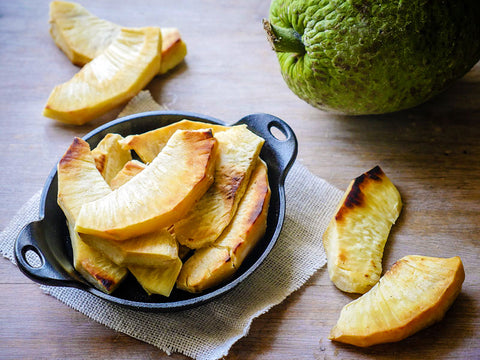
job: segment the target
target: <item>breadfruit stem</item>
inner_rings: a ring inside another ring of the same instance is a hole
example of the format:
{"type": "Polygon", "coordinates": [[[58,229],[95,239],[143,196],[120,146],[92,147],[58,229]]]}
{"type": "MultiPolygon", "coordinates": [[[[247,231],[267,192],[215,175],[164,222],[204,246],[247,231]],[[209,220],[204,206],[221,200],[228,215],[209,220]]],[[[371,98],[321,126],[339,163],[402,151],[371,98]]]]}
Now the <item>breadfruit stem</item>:
{"type": "Polygon", "coordinates": [[[262,20],[264,28],[267,34],[267,37],[274,51],[279,52],[285,52],[296,53],[300,55],[304,54],[306,52],[305,47],[301,39],[301,35],[292,28],[284,28],[276,26],[266,19],[262,20]]]}

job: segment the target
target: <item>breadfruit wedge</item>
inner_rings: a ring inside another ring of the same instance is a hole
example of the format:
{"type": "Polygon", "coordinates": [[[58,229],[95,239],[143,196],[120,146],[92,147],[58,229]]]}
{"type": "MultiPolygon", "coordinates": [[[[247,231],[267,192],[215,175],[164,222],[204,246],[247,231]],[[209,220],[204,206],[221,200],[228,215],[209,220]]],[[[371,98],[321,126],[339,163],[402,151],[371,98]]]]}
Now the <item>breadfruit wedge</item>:
{"type": "Polygon", "coordinates": [[[327,257],[327,266],[331,281],[342,291],[353,293],[365,293],[378,282],[382,272],[382,262],[384,247],[392,226],[400,214],[402,203],[400,195],[397,189],[380,168],[377,166],[351,182],[342,199],[323,237],[323,242],[327,257]]]}
{"type": "Polygon", "coordinates": [[[74,230],[75,223],[81,208],[84,203],[95,200],[104,196],[111,192],[109,187],[96,168],[88,143],[76,137],[58,164],[58,191],[57,200],[67,219],[73,253],[74,268],[90,283],[103,292],[110,293],[120,284],[127,274],[127,268],[118,266],[98,251],[83,242],[74,230]]]}
{"type": "Polygon", "coordinates": [[[130,151],[126,149],[122,148],[119,141],[123,139],[122,135],[109,133],[103,138],[95,148],[91,151],[95,161],[96,166],[98,170],[104,178],[106,182],[110,185],[112,180],[122,169],[126,163],[132,159],[130,151]]]}
{"type": "Polygon", "coordinates": [[[188,292],[196,293],[217,285],[231,277],[240,266],[248,254],[265,233],[266,229],[268,210],[270,199],[270,191],[268,180],[267,168],[264,162],[259,160],[255,169],[251,176],[250,182],[243,198],[233,219],[217,241],[212,245],[196,250],[192,256],[186,260],[180,272],[177,282],[177,287],[188,292]]]}
{"type": "MultiPolygon", "coordinates": [[[[50,2],[50,33],[57,46],[65,53],[72,63],[79,66],[83,66],[104,52],[107,48],[119,35],[122,27],[106,20],[101,19],[91,13],[81,5],[73,2],[57,1],[50,2]]],[[[163,74],[183,61],[187,51],[186,44],[182,39],[177,28],[165,28],[161,30],[164,40],[162,44],[161,53],[160,68],[159,73],[163,74]]]]}
{"type": "Polygon", "coordinates": [[[265,140],[248,130],[246,125],[239,125],[215,134],[218,144],[217,158],[215,170],[215,181],[203,197],[199,200],[188,214],[174,225],[174,232],[179,243],[193,249],[197,249],[211,244],[215,241],[230,222],[235,213],[239,202],[244,194],[252,172],[257,163],[260,151],[265,140]]]}
{"type": "Polygon", "coordinates": [[[136,175],[145,169],[146,165],[141,162],[137,160],[132,160],[127,162],[124,166],[111,181],[110,184],[111,189],[114,190],[118,188],[127,182],[136,175]]]}
{"type": "MultiPolygon", "coordinates": [[[[163,295],[168,297],[174,285],[182,264],[179,260],[186,255],[185,249],[179,247],[170,229],[163,229],[156,232],[144,235],[136,239],[119,242],[113,240],[103,239],[89,235],[82,235],[85,239],[96,238],[96,243],[91,245],[101,246],[105,242],[103,251],[109,254],[114,262],[126,264],[143,288],[150,294],[155,293],[163,295]]],[[[127,182],[145,168],[144,164],[135,160],[128,162],[112,181],[111,188],[116,189],[127,182]]]]}
{"type": "Polygon", "coordinates": [[[229,129],[229,127],[218,125],[201,122],[187,120],[183,120],[173,124],[140,134],[136,135],[129,135],[121,142],[123,147],[130,150],[134,150],[143,162],[148,163],[152,162],[154,158],[158,155],[173,134],[178,130],[189,130],[212,129],[214,134],[229,129]]]}
{"type": "Polygon", "coordinates": [[[78,233],[74,231],[74,225],[67,221],[67,223],[73,251],[74,267],[80,274],[87,281],[98,289],[106,293],[110,294],[117,288],[127,275],[128,272],[126,267],[117,265],[101,252],[91,247],[81,239],[78,233]]]}
{"type": "MultiPolygon", "coordinates": [[[[166,229],[161,229],[154,232],[120,242],[115,240],[105,239],[95,236],[82,234],[82,240],[93,248],[97,249],[115,263],[122,266],[132,265],[151,266],[161,265],[177,259],[179,254],[178,244],[171,232],[166,229]]],[[[127,163],[112,181],[110,186],[113,190],[127,182],[146,167],[145,165],[133,159],[127,163]]]]}
{"type": "Polygon", "coordinates": [[[79,66],[83,66],[102,53],[119,35],[121,27],[111,22],[96,17],[81,5],[73,2],[59,1],[52,1],[50,4],[50,33],[56,45],[65,53],[72,63],[79,66]]]}
{"type": "Polygon", "coordinates": [[[161,29],[163,41],[162,46],[162,54],[160,67],[159,74],[163,74],[167,72],[175,67],[182,62],[185,57],[187,53],[187,48],[186,43],[182,40],[180,32],[177,28],[163,28],[161,29]]]}
{"type": "Polygon", "coordinates": [[[149,27],[140,29],[121,29],[120,33],[105,51],[86,65],[66,83],[56,86],[51,93],[43,113],[46,116],[70,124],[82,125],[100,116],[132,98],[149,83],[159,70],[160,50],[162,41],[161,34],[158,28],[149,27]]]}
{"type": "Polygon", "coordinates": [[[153,160],[151,164],[125,184],[103,198],[83,205],[76,223],[76,231],[83,233],[116,240],[124,240],[142,235],[163,228],[168,227],[184,216],[197,200],[201,198],[213,182],[217,143],[210,130],[201,130],[197,131],[176,131],[160,154],[153,160]]]}
{"type": "Polygon", "coordinates": [[[173,235],[166,229],[161,229],[154,232],[123,241],[118,241],[85,234],[81,234],[81,238],[85,243],[101,252],[112,261],[120,266],[138,265],[145,266],[154,266],[166,264],[178,258],[178,244],[173,235]]]}
{"type": "Polygon", "coordinates": [[[130,271],[148,294],[159,294],[168,297],[170,294],[174,286],[182,265],[182,261],[178,258],[167,265],[156,267],[133,266],[129,266],[130,271]]]}
{"type": "Polygon", "coordinates": [[[447,259],[412,255],[404,257],[395,263],[392,267],[369,292],[344,307],[337,323],[330,333],[330,339],[336,341],[364,347],[376,344],[399,341],[441,320],[460,292],[465,277],[463,265],[459,257],[455,257],[447,259]]]}

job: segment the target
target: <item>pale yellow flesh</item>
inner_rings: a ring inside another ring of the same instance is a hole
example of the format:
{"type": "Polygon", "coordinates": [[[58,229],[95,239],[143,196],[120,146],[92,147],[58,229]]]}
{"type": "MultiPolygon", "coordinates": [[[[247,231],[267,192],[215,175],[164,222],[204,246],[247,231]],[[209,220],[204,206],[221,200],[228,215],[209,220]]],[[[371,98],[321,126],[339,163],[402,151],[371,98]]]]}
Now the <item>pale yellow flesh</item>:
{"type": "Polygon", "coordinates": [[[112,180],[122,169],[126,163],[133,159],[132,158],[130,151],[121,147],[120,142],[123,138],[121,135],[110,133],[106,135],[92,151],[96,166],[98,170],[104,178],[106,182],[110,185],[112,180]]]}
{"type": "Polygon", "coordinates": [[[72,124],[81,125],[102,115],[132,98],[149,83],[158,71],[161,52],[162,37],[159,29],[150,27],[139,29],[121,29],[120,33],[104,52],[86,65],[69,81],[55,87],[51,93],[44,110],[43,115],[60,121],[72,124]]]}
{"type": "Polygon", "coordinates": [[[88,143],[76,137],[72,144],[58,164],[58,191],[57,200],[67,219],[73,253],[74,267],[87,281],[103,292],[110,293],[120,284],[127,274],[127,268],[118,266],[98,251],[83,242],[74,230],[75,222],[83,204],[100,198],[111,192],[110,188],[96,168],[88,143]]]}
{"type": "MultiPolygon", "coordinates": [[[[65,53],[72,63],[79,66],[83,66],[104,52],[107,48],[119,35],[122,27],[106,20],[101,19],[91,13],[81,5],[73,2],[57,1],[53,1],[50,5],[50,32],[54,41],[61,50],[65,53]]],[[[163,39],[161,53],[162,54],[160,63],[159,74],[165,73],[182,62],[187,52],[186,44],[182,39],[178,29],[174,28],[162,28],[161,31],[163,39]]]]}
{"type": "Polygon", "coordinates": [[[140,134],[127,136],[122,142],[122,145],[125,149],[134,150],[136,154],[140,157],[143,162],[148,163],[152,162],[164,147],[173,134],[178,130],[189,130],[212,129],[214,134],[228,129],[230,127],[195,121],[187,120],[181,120],[181,121],[147,132],[140,134]]]}
{"type": "Polygon", "coordinates": [[[80,66],[84,65],[102,53],[114,40],[119,35],[121,27],[111,22],[99,18],[93,15],[82,6],[74,2],[56,1],[50,2],[50,33],[54,41],[57,45],[67,56],[73,64],[80,66]]]}
{"type": "MultiPolygon", "coordinates": [[[[82,240],[102,253],[115,263],[122,266],[132,265],[145,266],[158,266],[163,265],[177,259],[179,251],[177,242],[171,232],[166,229],[159,229],[157,231],[134,238],[123,241],[118,241],[107,239],[85,234],[82,234],[82,240]]],[[[112,181],[110,187],[114,190],[126,183],[145,168],[145,165],[135,160],[131,160],[125,164],[112,181]]]]}
{"type": "Polygon", "coordinates": [[[182,261],[178,258],[168,264],[156,267],[134,266],[129,266],[130,271],[148,294],[159,294],[168,297],[175,285],[175,282],[182,266],[182,261]]]}
{"type": "Polygon", "coordinates": [[[141,172],[115,191],[99,200],[85,204],[82,208],[76,224],[76,231],[115,240],[124,240],[142,235],[163,228],[168,227],[183,217],[193,205],[197,201],[201,198],[213,182],[213,174],[214,170],[217,145],[211,131],[176,131],[160,154],[141,172]]]}
{"type": "Polygon", "coordinates": [[[339,320],[332,330],[329,339],[337,341],[347,343],[362,347],[383,343],[399,341],[436,322],[440,321],[459,293],[465,277],[463,265],[459,257],[455,257],[447,259],[411,255],[403,258],[395,263],[392,267],[371,290],[356,300],[348,304],[342,309],[339,320]]]}
{"type": "Polygon", "coordinates": [[[120,266],[138,265],[147,266],[155,266],[162,265],[178,258],[178,244],[172,234],[166,229],[161,229],[151,233],[123,241],[118,241],[85,234],[81,234],[81,239],[87,244],[101,252],[112,261],[120,266]]]}
{"type": "Polygon", "coordinates": [[[251,176],[251,180],[234,216],[231,222],[214,244],[197,250],[184,264],[177,281],[177,288],[194,293],[200,292],[217,285],[228,279],[240,266],[248,254],[265,233],[270,197],[270,189],[268,183],[267,167],[263,161],[259,160],[256,167],[251,176]]]}
{"type": "MultiPolygon", "coordinates": [[[[107,245],[104,251],[109,253],[111,257],[117,257],[113,261],[117,263],[121,261],[125,263],[148,294],[160,294],[168,297],[172,290],[181,267],[182,263],[179,259],[186,255],[184,251],[180,249],[174,237],[169,230],[164,229],[154,233],[145,235],[139,238],[120,242],[112,240],[97,238],[97,246],[103,243],[107,245]]],[[[136,160],[133,160],[126,163],[122,170],[115,177],[110,185],[113,190],[123,185],[132,179],[136,175],[145,169],[146,165],[136,160]]],[[[90,238],[93,236],[87,235],[82,236],[86,238],[90,238]]]]}
{"type": "Polygon", "coordinates": [[[252,172],[256,165],[264,140],[247,129],[246,125],[239,125],[215,134],[218,144],[218,156],[215,171],[215,182],[187,215],[174,225],[174,232],[179,243],[193,249],[197,249],[212,244],[220,235],[225,228],[231,221],[237,209],[238,204],[244,194],[252,172]]]}
{"type": "Polygon", "coordinates": [[[116,175],[110,182],[110,187],[114,190],[118,188],[127,182],[136,175],[145,169],[146,165],[136,160],[132,160],[127,162],[124,166],[116,175]]]}
{"type": "Polygon", "coordinates": [[[397,189],[380,168],[376,167],[351,182],[340,203],[323,237],[324,246],[327,256],[327,265],[330,278],[337,288],[343,291],[353,293],[365,293],[378,282],[382,272],[382,261],[384,248],[392,226],[399,216],[402,206],[401,198],[397,189]]]}

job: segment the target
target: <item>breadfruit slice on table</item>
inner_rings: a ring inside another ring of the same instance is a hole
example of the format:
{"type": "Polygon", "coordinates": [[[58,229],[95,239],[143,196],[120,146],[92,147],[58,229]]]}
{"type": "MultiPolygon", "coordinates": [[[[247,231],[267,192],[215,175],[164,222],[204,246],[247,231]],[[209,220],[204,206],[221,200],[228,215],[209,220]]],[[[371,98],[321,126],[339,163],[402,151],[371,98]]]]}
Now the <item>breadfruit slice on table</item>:
{"type": "MultiPolygon", "coordinates": [[[[50,33],[55,43],[67,56],[73,64],[80,66],[85,65],[106,50],[107,48],[120,35],[121,26],[106,20],[99,18],[91,13],[78,3],[62,1],[52,1],[50,4],[50,33]]],[[[161,56],[159,74],[163,74],[177,65],[182,62],[187,52],[187,48],[185,43],[182,39],[178,29],[174,28],[160,28],[163,40],[161,50],[161,56]]]]}
{"type": "Polygon", "coordinates": [[[383,343],[399,341],[436,322],[441,320],[460,292],[465,276],[463,265],[459,257],[441,258],[412,255],[399,259],[370,291],[345,306],[342,310],[337,323],[330,333],[329,339],[362,347],[383,343]]]}
{"type": "Polygon", "coordinates": [[[160,62],[162,37],[159,28],[147,27],[138,29],[121,29],[119,34],[106,50],[86,65],[68,81],[55,87],[49,97],[43,112],[44,116],[52,118],[69,124],[82,125],[104,114],[131,99],[143,89],[153,78],[158,72],[160,62]]]}
{"type": "Polygon", "coordinates": [[[351,182],[339,204],[336,212],[323,236],[323,242],[327,257],[327,266],[330,278],[335,285],[342,291],[354,293],[364,293],[377,283],[381,275],[383,253],[386,242],[392,226],[399,216],[402,206],[400,194],[394,185],[381,169],[377,166],[351,182]]]}

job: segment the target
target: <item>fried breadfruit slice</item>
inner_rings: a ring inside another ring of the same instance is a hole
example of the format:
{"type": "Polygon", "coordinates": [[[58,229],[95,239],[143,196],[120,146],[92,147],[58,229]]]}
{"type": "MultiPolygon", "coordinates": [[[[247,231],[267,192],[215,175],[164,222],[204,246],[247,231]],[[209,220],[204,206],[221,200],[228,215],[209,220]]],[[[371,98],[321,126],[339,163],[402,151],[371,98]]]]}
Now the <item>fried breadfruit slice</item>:
{"type": "Polygon", "coordinates": [[[178,258],[166,265],[156,267],[134,266],[129,266],[129,269],[143,288],[149,295],[154,294],[159,294],[168,297],[175,285],[175,283],[182,266],[182,261],[178,258]]]}
{"type": "Polygon", "coordinates": [[[203,196],[214,180],[213,176],[215,165],[217,142],[210,130],[186,131],[178,130],[171,138],[160,154],[142,171],[125,184],[101,199],[85,204],[82,208],[76,224],[76,231],[105,238],[116,240],[124,240],[139,236],[171,225],[186,215],[190,208],[203,196]]]}
{"type": "Polygon", "coordinates": [[[122,169],[126,163],[132,160],[131,152],[120,145],[120,141],[123,139],[122,135],[110,133],[105,136],[91,152],[94,158],[96,166],[98,170],[104,178],[106,182],[110,185],[112,180],[122,169]]]}
{"type": "Polygon", "coordinates": [[[162,46],[162,55],[160,67],[159,74],[163,74],[174,68],[181,63],[187,54],[187,48],[186,44],[182,39],[181,35],[178,29],[169,27],[171,28],[163,28],[161,29],[163,41],[162,46]]]}
{"type": "Polygon", "coordinates": [[[116,265],[100,252],[84,243],[74,230],[75,222],[83,204],[106,196],[111,190],[96,168],[89,144],[80,138],[75,139],[57,165],[58,182],[58,188],[57,201],[66,216],[72,245],[74,267],[87,281],[103,292],[112,293],[127,275],[127,268],[116,265]]]}
{"type": "Polygon", "coordinates": [[[178,258],[178,244],[173,235],[166,229],[161,229],[154,232],[142,235],[138,237],[122,241],[118,241],[85,234],[81,234],[81,239],[90,246],[98,250],[115,263],[120,266],[128,266],[132,265],[151,266],[164,265],[178,258]]]}
{"type": "Polygon", "coordinates": [[[99,290],[109,294],[113,292],[127,276],[128,272],[126,267],[117,265],[101,252],[90,246],[80,238],[79,234],[74,231],[74,225],[67,221],[67,225],[73,251],[74,268],[79,272],[82,277],[99,290]]]}
{"type": "MultiPolygon", "coordinates": [[[[81,5],[73,2],[59,1],[52,1],[50,4],[50,33],[57,46],[65,53],[72,63],[79,66],[83,66],[104,52],[109,45],[119,36],[122,27],[106,20],[99,18],[91,13],[81,5]]],[[[174,28],[162,28],[161,31],[163,39],[161,51],[161,57],[159,74],[163,74],[177,65],[182,62],[187,52],[186,44],[182,39],[178,29],[174,28]]]]}
{"type": "Polygon", "coordinates": [[[237,209],[238,204],[244,194],[252,172],[256,165],[260,152],[265,140],[248,130],[246,125],[239,125],[215,134],[218,144],[217,158],[215,172],[215,182],[201,199],[194,206],[187,216],[174,224],[174,232],[179,243],[193,249],[197,249],[211,244],[215,241],[230,222],[237,209]]]}
{"type": "Polygon", "coordinates": [[[138,160],[129,160],[124,166],[110,182],[110,187],[115,190],[124,184],[140,172],[145,169],[146,165],[138,160]]]}
{"type": "Polygon", "coordinates": [[[338,321],[328,337],[332,340],[362,347],[383,343],[399,341],[441,320],[460,292],[465,276],[463,265],[459,257],[443,258],[410,255],[399,260],[392,267],[369,292],[343,307],[338,321]]]}
{"type": "MultiPolygon", "coordinates": [[[[123,241],[117,241],[84,234],[81,237],[83,241],[104,254],[112,261],[117,264],[123,266],[131,265],[152,266],[163,265],[178,258],[179,253],[178,244],[172,232],[166,229],[159,229],[157,231],[134,238],[123,241]]],[[[114,190],[127,182],[146,167],[144,164],[133,159],[127,163],[112,181],[110,187],[114,190]]]]}
{"type": "Polygon", "coordinates": [[[160,30],[152,27],[137,29],[121,29],[120,33],[106,50],[86,65],[67,82],[55,87],[51,93],[43,112],[44,116],[52,118],[69,124],[82,125],[100,116],[131,99],[151,81],[154,76],[158,73],[160,61],[162,40],[160,30]]]}
{"type": "Polygon", "coordinates": [[[158,155],[173,134],[178,130],[189,130],[212,129],[214,134],[229,129],[229,127],[202,122],[187,120],[181,120],[181,121],[147,132],[140,134],[126,136],[121,145],[130,150],[134,150],[143,162],[148,163],[152,162],[154,158],[158,155]]]}
{"type": "Polygon", "coordinates": [[[378,282],[382,272],[382,262],[384,247],[392,226],[400,214],[402,203],[399,192],[382,170],[377,166],[352,181],[340,202],[336,212],[323,236],[323,242],[327,257],[328,270],[331,281],[342,291],[353,293],[365,293],[378,282]]]}
{"type": "Polygon", "coordinates": [[[188,292],[197,293],[217,285],[231,277],[240,266],[248,254],[265,233],[267,224],[267,218],[271,192],[269,187],[267,169],[265,163],[259,159],[256,167],[251,176],[250,182],[246,191],[231,222],[214,244],[207,247],[195,250],[194,254],[185,262],[177,280],[177,287],[188,292]]]}
{"type": "MultiPolygon", "coordinates": [[[[125,263],[148,294],[154,293],[169,296],[174,285],[183,262],[178,260],[187,255],[183,247],[179,247],[174,237],[173,232],[169,229],[162,229],[154,233],[144,235],[136,239],[119,242],[114,240],[104,239],[83,234],[82,237],[86,239],[93,238],[97,239],[95,245],[99,246],[103,243],[107,244],[102,251],[109,254],[113,261],[117,263],[121,262],[125,263]]],[[[125,164],[124,168],[119,172],[110,185],[113,190],[123,185],[144,169],[146,165],[136,160],[132,160],[125,164]]]]}

